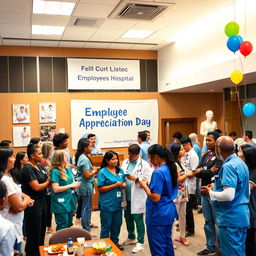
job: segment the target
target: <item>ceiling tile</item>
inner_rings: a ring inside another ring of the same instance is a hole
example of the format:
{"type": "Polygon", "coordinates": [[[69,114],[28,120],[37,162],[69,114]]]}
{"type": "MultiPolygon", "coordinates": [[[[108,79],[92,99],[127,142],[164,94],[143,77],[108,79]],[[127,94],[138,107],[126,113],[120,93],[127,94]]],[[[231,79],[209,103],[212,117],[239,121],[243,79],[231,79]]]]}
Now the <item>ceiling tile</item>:
{"type": "Polygon", "coordinates": [[[111,44],[109,47],[109,48],[114,49],[129,49],[134,45],[132,44],[111,44]]]}
{"type": "Polygon", "coordinates": [[[25,25],[9,24],[0,24],[0,35],[5,35],[5,34],[10,32],[13,33],[20,33],[18,34],[26,33],[26,34],[31,32],[31,26],[29,25],[25,25]]]}
{"type": "Polygon", "coordinates": [[[32,24],[35,25],[39,25],[56,26],[66,26],[68,23],[70,19],[70,16],[56,15],[43,15],[36,14],[32,15],[32,24]]]}
{"type": "Polygon", "coordinates": [[[126,31],[122,30],[118,30],[104,29],[99,29],[91,36],[90,40],[93,41],[112,41],[117,39],[126,31]]]}
{"type": "Polygon", "coordinates": [[[9,40],[3,39],[3,45],[11,45],[26,46],[30,46],[30,40],[9,40]]]}
{"type": "Polygon", "coordinates": [[[127,29],[127,30],[131,28],[139,22],[137,21],[131,20],[115,19],[106,19],[104,23],[102,24],[101,29],[119,29],[120,31],[120,28],[125,29],[123,30],[127,29]]]}
{"type": "Polygon", "coordinates": [[[88,40],[97,30],[97,28],[80,27],[70,26],[68,27],[67,27],[63,34],[63,35],[62,39],[67,40],[88,40]]]}
{"type": "Polygon", "coordinates": [[[112,44],[108,43],[89,43],[89,42],[85,44],[84,47],[85,48],[107,48],[112,44]]]}
{"type": "Polygon", "coordinates": [[[1,0],[0,3],[0,11],[9,12],[26,12],[24,13],[30,12],[31,4],[32,1],[30,0],[1,0]]]}
{"type": "Polygon", "coordinates": [[[58,46],[61,47],[68,47],[75,48],[79,48],[84,47],[82,46],[86,43],[82,42],[70,42],[60,41],[58,46]]]}
{"type": "Polygon", "coordinates": [[[137,30],[145,30],[158,31],[164,28],[170,24],[166,22],[161,23],[159,22],[154,22],[150,21],[152,22],[139,22],[135,25],[132,28],[132,29],[137,30]]]}
{"type": "Polygon", "coordinates": [[[61,39],[62,35],[31,35],[31,38],[40,40],[41,39],[48,39],[57,40],[61,39]]]}
{"type": "Polygon", "coordinates": [[[31,46],[41,46],[56,47],[58,45],[59,41],[43,41],[35,40],[37,41],[31,40],[31,46]]]}
{"type": "Polygon", "coordinates": [[[113,9],[113,6],[111,5],[99,4],[101,5],[93,4],[78,4],[75,9],[73,13],[73,16],[85,17],[106,18],[107,18],[113,9]]]}
{"type": "Polygon", "coordinates": [[[22,25],[30,24],[30,15],[24,13],[10,12],[0,12],[0,24],[24,24],[22,25]]]}
{"type": "Polygon", "coordinates": [[[103,4],[116,5],[121,1],[119,0],[106,0],[108,1],[104,0],[80,0],[81,3],[98,4],[103,4]]]}

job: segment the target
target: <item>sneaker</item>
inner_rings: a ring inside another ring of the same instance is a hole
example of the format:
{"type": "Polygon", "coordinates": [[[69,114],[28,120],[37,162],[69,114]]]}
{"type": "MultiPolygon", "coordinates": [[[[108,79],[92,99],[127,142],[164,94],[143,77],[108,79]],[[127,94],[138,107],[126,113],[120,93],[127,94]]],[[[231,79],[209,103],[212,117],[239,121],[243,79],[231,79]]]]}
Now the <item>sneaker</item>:
{"type": "Polygon", "coordinates": [[[137,244],[135,243],[138,242],[134,239],[129,239],[129,238],[125,240],[122,244],[123,245],[137,244]]]}
{"type": "Polygon", "coordinates": [[[135,247],[132,249],[132,253],[136,253],[140,251],[143,251],[144,249],[144,245],[139,243],[137,243],[135,247]]]}
{"type": "Polygon", "coordinates": [[[215,251],[211,251],[207,249],[205,249],[197,253],[197,255],[210,255],[208,256],[212,255],[216,255],[216,252],[215,251]]]}

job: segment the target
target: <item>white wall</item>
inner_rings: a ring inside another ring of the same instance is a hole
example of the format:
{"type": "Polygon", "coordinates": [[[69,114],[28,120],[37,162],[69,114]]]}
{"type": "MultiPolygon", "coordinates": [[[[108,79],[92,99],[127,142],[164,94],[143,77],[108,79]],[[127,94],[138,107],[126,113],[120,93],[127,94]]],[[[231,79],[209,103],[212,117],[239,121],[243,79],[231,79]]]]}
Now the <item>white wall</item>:
{"type": "Polygon", "coordinates": [[[217,80],[229,77],[232,71],[239,68],[243,73],[249,73],[256,70],[256,32],[255,28],[256,20],[256,0],[238,0],[235,5],[228,6],[193,24],[185,30],[179,32],[179,34],[172,37],[176,41],[158,51],[158,86],[159,92],[164,92],[217,80]],[[224,32],[225,25],[229,22],[235,20],[240,26],[240,35],[246,40],[251,41],[254,45],[254,52],[245,59],[243,56],[237,53],[235,55],[226,48],[227,37],[224,32]]]}

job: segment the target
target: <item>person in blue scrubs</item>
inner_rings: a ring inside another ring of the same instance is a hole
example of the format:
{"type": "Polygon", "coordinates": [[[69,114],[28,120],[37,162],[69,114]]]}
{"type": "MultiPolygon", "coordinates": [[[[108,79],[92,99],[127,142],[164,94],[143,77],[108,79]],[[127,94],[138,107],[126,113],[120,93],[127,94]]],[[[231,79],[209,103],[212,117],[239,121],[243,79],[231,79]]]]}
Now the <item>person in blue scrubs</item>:
{"type": "Polygon", "coordinates": [[[249,201],[249,170],[243,161],[234,153],[235,147],[233,140],[227,136],[221,136],[216,143],[216,151],[217,157],[224,160],[223,164],[218,174],[215,175],[214,186],[213,192],[211,186],[202,186],[201,191],[202,195],[210,195],[211,200],[212,200],[216,215],[216,221],[218,228],[218,234],[220,249],[222,256],[245,256],[245,242],[247,229],[249,225],[249,209],[248,205],[249,201]]]}
{"type": "Polygon", "coordinates": [[[122,209],[121,205],[122,199],[122,189],[125,178],[123,170],[119,166],[119,161],[118,154],[111,150],[106,152],[103,158],[101,165],[101,169],[98,174],[97,184],[99,193],[99,204],[101,224],[101,229],[100,238],[109,238],[116,244],[119,249],[123,250],[124,248],[118,244],[121,225],[122,225],[122,209]]]}
{"type": "Polygon", "coordinates": [[[177,213],[175,204],[173,201],[177,196],[178,189],[177,184],[177,169],[170,151],[158,144],[155,144],[149,147],[148,152],[149,159],[153,165],[158,165],[158,168],[153,172],[149,186],[145,180],[139,180],[140,184],[145,191],[148,197],[146,204],[146,218],[147,232],[151,255],[156,256],[173,256],[174,252],[171,232],[174,219],[177,218],[177,213]]]}

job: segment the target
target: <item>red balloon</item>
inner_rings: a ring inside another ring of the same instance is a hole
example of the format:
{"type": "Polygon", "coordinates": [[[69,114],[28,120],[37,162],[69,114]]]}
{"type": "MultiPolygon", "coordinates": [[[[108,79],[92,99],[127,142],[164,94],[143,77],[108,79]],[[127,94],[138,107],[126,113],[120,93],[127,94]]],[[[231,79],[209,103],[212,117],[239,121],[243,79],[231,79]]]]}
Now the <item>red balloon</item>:
{"type": "Polygon", "coordinates": [[[252,51],[253,50],[253,46],[251,42],[247,41],[245,41],[241,43],[240,46],[240,50],[241,54],[245,56],[245,57],[249,55],[252,51]]]}

